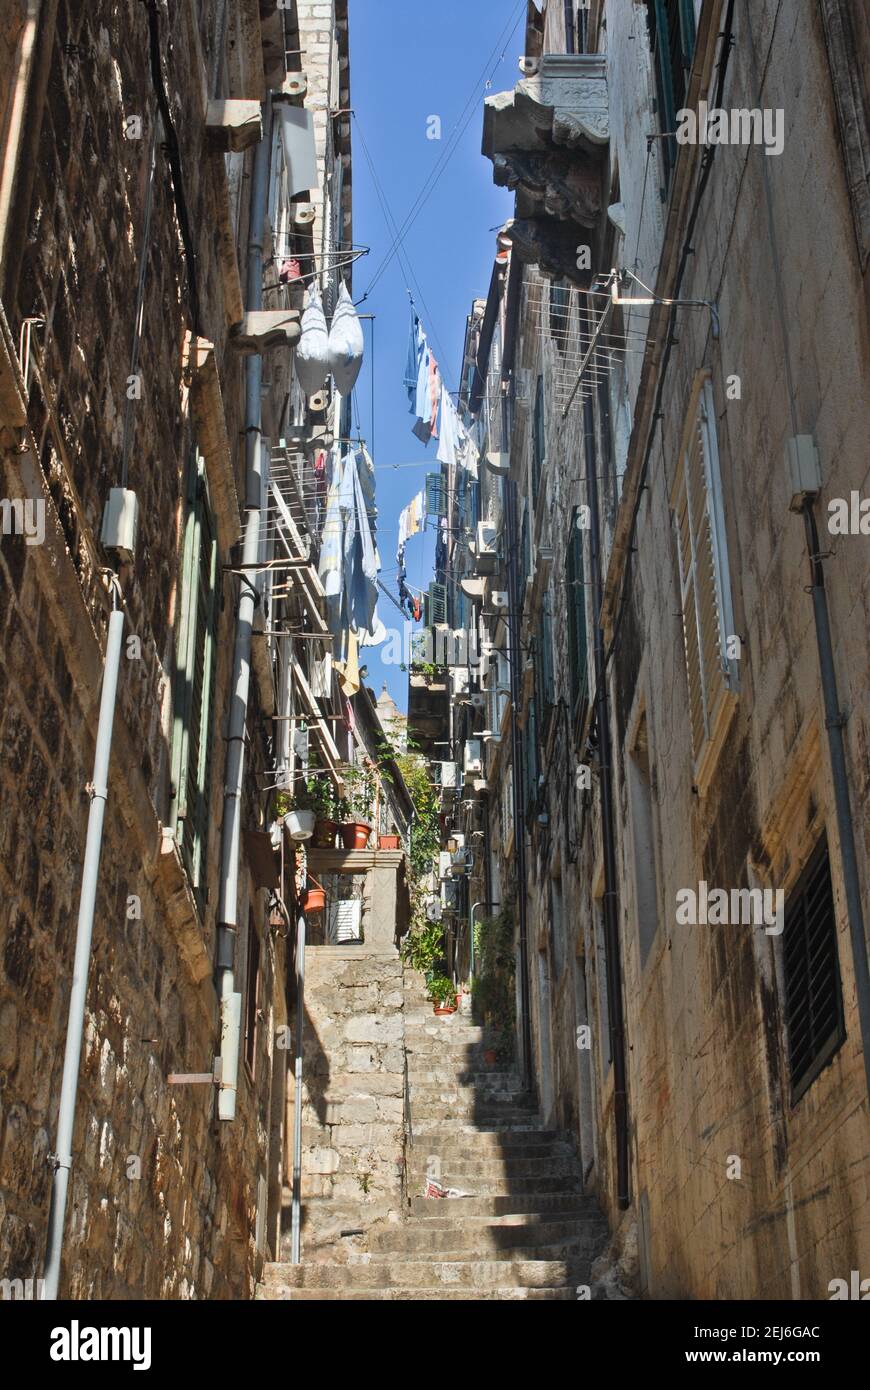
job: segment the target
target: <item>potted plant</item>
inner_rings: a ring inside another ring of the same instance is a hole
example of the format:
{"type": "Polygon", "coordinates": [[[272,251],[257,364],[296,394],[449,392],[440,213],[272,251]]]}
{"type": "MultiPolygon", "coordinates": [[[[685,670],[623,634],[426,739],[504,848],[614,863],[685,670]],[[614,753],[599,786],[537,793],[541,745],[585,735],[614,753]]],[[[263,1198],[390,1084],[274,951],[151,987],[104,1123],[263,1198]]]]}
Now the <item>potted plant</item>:
{"type": "Polygon", "coordinates": [[[305,784],[298,786],[292,793],[280,792],[277,799],[278,814],[282,816],[291,839],[298,842],[311,840],[314,846],[321,848],[333,847],[337,830],[337,823],[328,819],[334,805],[331,788],[325,776],[310,776],[305,784]]]}
{"type": "Polygon", "coordinates": [[[303,913],[307,916],[324,909],[326,900],[325,888],[309,873],[307,883],[306,889],[302,896],[301,904],[303,913]]]}
{"type": "Polygon", "coordinates": [[[381,834],[378,838],[378,848],[381,850],[398,850],[400,846],[400,837],[396,834],[381,834]]]}
{"type": "Polygon", "coordinates": [[[343,774],[346,790],[346,794],[341,806],[342,812],[342,822],[339,828],[344,848],[349,851],[367,848],[372,829],[371,820],[371,810],[374,797],[374,778],[370,770],[360,767],[350,767],[343,774]]]}
{"type": "Polygon", "coordinates": [[[436,1015],[447,1015],[456,1012],[457,1002],[456,987],[450,978],[442,974],[434,974],[429,981],[429,994],[434,1003],[434,1011],[436,1015]]]}

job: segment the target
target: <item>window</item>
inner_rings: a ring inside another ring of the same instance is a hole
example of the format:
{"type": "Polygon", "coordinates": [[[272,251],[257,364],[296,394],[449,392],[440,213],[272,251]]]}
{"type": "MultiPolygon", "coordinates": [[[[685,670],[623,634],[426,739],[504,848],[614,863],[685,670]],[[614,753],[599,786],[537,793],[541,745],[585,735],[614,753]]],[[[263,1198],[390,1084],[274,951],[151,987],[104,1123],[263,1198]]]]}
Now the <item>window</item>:
{"type": "Polygon", "coordinates": [[[548,714],[556,699],[555,678],[553,656],[553,631],[551,594],[548,588],[542,598],[541,620],[538,645],[540,656],[540,685],[545,714],[548,714]]]}
{"type": "Polygon", "coordinates": [[[550,916],[550,944],[554,975],[557,979],[561,976],[565,962],[565,935],[563,909],[563,895],[561,871],[555,876],[549,879],[550,916]]]}
{"type": "Polygon", "coordinates": [[[254,919],[253,910],[249,910],[245,1021],[245,1064],[252,1080],[255,1075],[258,1028],[259,979],[261,950],[259,937],[257,933],[254,919]]]}
{"type": "Polygon", "coordinates": [[[647,718],[645,710],[640,719],[627,766],[627,775],[630,808],[638,937],[641,965],[645,963],[658,927],[658,909],[655,843],[654,803],[647,718]]]}
{"type": "Polygon", "coordinates": [[[684,107],[695,42],[695,18],[692,0],[647,0],[647,14],[656,80],[658,122],[661,133],[672,137],[654,142],[661,146],[664,165],[665,185],[661,195],[665,197],[677,155],[676,143],[672,136],[677,124],[677,112],[684,107]]]}
{"type": "Polygon", "coordinates": [[[567,548],[568,647],[571,705],[575,714],[585,704],[588,692],[588,662],[583,552],[583,534],[578,525],[579,513],[574,508],[567,548]]]}
{"type": "Polygon", "coordinates": [[[730,586],[712,392],[709,376],[704,372],[697,381],[672,496],[678,560],[695,784],[700,795],[707,790],[733,711],[738,682],[730,586]]]}
{"type": "Polygon", "coordinates": [[[205,901],[214,688],[217,613],[219,606],[216,532],[208,500],[204,463],[198,453],[194,453],[189,467],[187,509],[184,535],[176,660],[172,753],[172,793],[171,824],[200,910],[205,901]]]}
{"type": "Polygon", "coordinates": [[[797,1102],[844,1042],[845,1036],[834,905],[827,840],[823,838],[793,890],[786,905],[782,940],[787,1048],[793,1105],[797,1102]]]}

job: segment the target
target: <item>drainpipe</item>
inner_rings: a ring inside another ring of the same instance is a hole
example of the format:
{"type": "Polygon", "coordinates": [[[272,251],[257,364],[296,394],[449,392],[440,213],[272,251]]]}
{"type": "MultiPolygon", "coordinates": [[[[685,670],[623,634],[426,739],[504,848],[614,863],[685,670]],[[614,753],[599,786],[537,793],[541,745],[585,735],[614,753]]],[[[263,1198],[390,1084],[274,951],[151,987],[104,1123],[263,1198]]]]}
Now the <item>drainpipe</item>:
{"type": "Polygon", "coordinates": [[[89,970],[102,843],[116,698],[124,628],[124,612],[117,604],[119,582],[113,574],[113,611],[110,615],[99,714],[83,870],[58,1117],[56,1148],[52,1157],[53,1169],[42,1299],[48,1301],[57,1300],[62,1256],[66,1206],[70,1172],[89,970]]]}
{"type": "Polygon", "coordinates": [[[592,401],[584,401],[584,442],[590,522],[590,555],[594,625],[594,650],[596,723],[600,769],[602,831],[604,867],[604,925],[606,949],[606,971],[614,1084],[614,1114],[616,1134],[617,1198],[619,1208],[624,1211],[630,1204],[629,1179],[628,1117],[623,1006],[618,915],[617,875],[613,809],[612,764],[604,637],[600,619],[603,596],[596,454],[592,401]]]}
{"type": "Polygon", "coordinates": [[[812,501],[806,500],[803,511],[812,580],[811,590],[834,795],[839,844],[853,959],[857,1006],[863,1053],[866,1086],[870,1096],[870,977],[853,822],[847,773],[844,739],[845,719],[839,701],[824,574],[812,501]]]}
{"type": "Polygon", "coordinates": [[[524,1086],[529,1089],[532,1080],[529,966],[528,959],[526,878],[524,785],[522,736],[518,721],[521,683],[519,625],[519,591],[520,583],[517,565],[518,546],[515,483],[508,479],[505,491],[505,519],[508,541],[508,584],[511,698],[513,710],[511,722],[512,732],[513,795],[514,811],[514,849],[516,866],[519,933],[520,1018],[523,1060],[522,1069],[524,1086]]]}
{"type": "MultiPolygon", "coordinates": [[[[235,952],[238,929],[238,900],[241,817],[245,762],[245,740],[251,668],[251,649],[254,614],[259,598],[249,566],[256,567],[260,558],[261,504],[261,354],[246,357],[245,447],[246,459],[246,517],[242,556],[242,570],[233,661],[228,729],[221,844],[221,874],[217,912],[217,980],[221,1014],[221,1077],[218,1101],[219,1120],[235,1120],[241,1016],[241,995],[236,989],[235,952]]],[[[252,184],[247,276],[247,310],[258,311],[262,306],[263,239],[269,188],[272,135],[271,97],[263,103],[263,135],[255,154],[252,184]]]]}
{"type": "Polygon", "coordinates": [[[306,922],[304,914],[300,912],[297,919],[296,970],[296,1017],[294,1073],[294,1122],[291,1233],[291,1264],[298,1265],[301,1259],[301,1188],[302,1166],[302,1112],[303,1108],[302,1069],[304,1038],[304,1001],[306,922]]]}
{"type": "Polygon", "coordinates": [[[36,42],[42,0],[28,0],[27,11],[18,48],[18,63],[5,143],[5,153],[0,178],[0,264],[4,263],[13,193],[18,168],[24,125],[24,116],[36,42]]]}

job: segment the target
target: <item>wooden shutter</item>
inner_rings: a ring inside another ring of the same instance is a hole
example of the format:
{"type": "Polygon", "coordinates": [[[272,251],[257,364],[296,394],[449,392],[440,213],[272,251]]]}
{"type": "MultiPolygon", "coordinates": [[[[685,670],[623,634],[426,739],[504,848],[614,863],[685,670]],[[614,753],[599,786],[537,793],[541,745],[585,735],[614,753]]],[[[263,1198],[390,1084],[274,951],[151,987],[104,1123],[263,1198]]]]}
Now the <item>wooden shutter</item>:
{"type": "Polygon", "coordinates": [[[207,497],[204,467],[198,456],[191,465],[183,552],[173,729],[173,753],[174,819],[176,838],[198,902],[204,902],[210,782],[210,755],[214,710],[215,635],[217,616],[217,537],[207,497]]]}
{"type": "Polygon", "coordinates": [[[705,379],[697,394],[691,425],[676,479],[673,504],[679,568],[684,642],[688,683],[689,709],[696,782],[705,781],[723,733],[724,716],[736,689],[736,669],[726,656],[726,641],[731,629],[731,602],[720,485],[710,382],[705,379]]]}

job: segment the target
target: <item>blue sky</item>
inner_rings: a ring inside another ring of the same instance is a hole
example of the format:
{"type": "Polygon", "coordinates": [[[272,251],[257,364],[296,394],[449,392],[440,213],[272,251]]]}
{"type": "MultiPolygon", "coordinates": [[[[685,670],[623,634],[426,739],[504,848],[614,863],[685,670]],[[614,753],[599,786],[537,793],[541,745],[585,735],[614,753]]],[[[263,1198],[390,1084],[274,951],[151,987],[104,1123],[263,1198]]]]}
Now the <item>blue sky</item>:
{"type": "MultiPolygon", "coordinates": [[[[487,294],[495,250],[495,228],[512,215],[513,197],[492,184],[492,165],[480,152],[486,79],[494,93],[514,86],[520,75],[517,62],[523,51],[525,0],[443,0],[429,7],[405,0],[350,0],[354,242],[372,248],[354,267],[353,294],[357,303],[366,294],[395,238],[388,229],[368,163],[364,142],[388,207],[399,229],[441,159],[442,175],[401,243],[403,258],[394,255],[359,311],[376,315],[374,324],[365,320],[366,356],[356,389],[354,431],[358,420],[377,469],[378,539],[385,585],[395,594],[398,513],[438,467],[434,440],[426,449],[412,434],[407,396],[402,385],[408,339],[410,289],[450,391],[458,388],[465,323],[473,299],[487,294]],[[441,119],[441,140],[427,138],[433,115],[441,119]],[[459,140],[450,137],[468,121],[459,140]]],[[[384,680],[400,708],[407,707],[407,675],[396,665],[384,665],[378,649],[364,648],[361,657],[368,669],[367,683],[379,694],[384,680]]],[[[409,540],[406,556],[408,583],[417,588],[427,587],[432,571],[434,532],[409,540]]],[[[378,612],[387,629],[402,625],[399,611],[382,594],[378,612]]]]}

